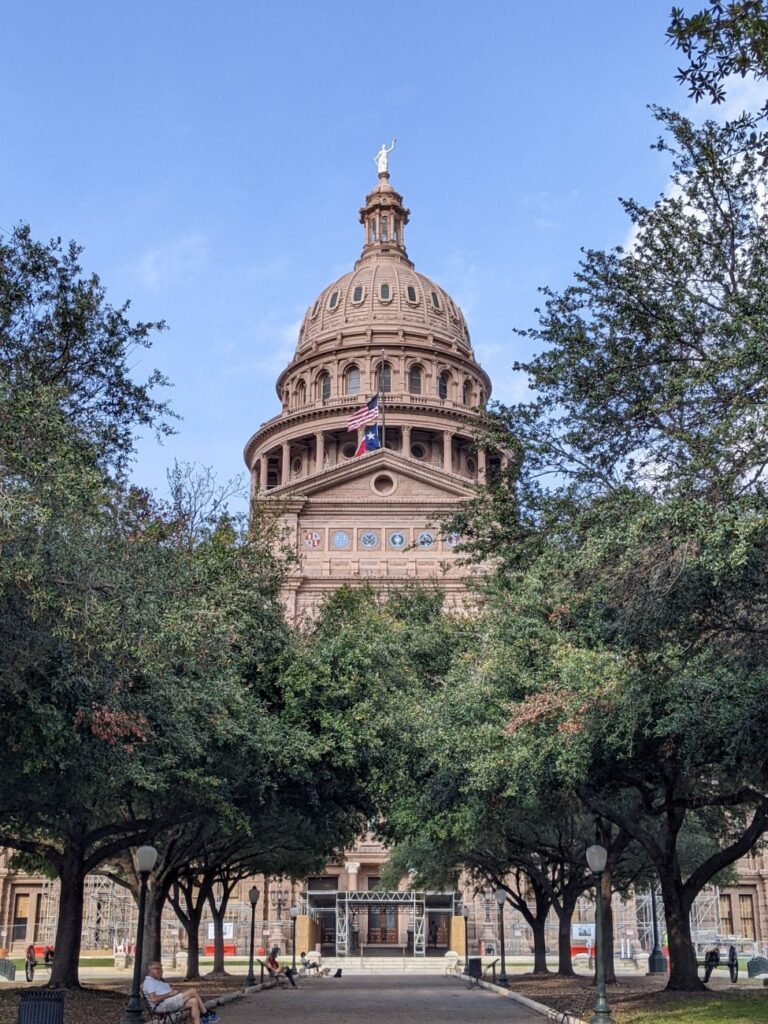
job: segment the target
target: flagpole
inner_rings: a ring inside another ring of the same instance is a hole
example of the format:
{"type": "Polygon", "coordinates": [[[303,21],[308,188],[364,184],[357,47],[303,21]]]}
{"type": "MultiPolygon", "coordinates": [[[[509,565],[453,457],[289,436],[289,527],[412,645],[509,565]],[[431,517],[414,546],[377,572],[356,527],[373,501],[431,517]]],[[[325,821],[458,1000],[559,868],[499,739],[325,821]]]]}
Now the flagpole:
{"type": "Polygon", "coordinates": [[[379,395],[382,423],[382,441],[381,446],[383,450],[385,448],[386,436],[385,410],[384,393],[382,390],[379,395]]]}

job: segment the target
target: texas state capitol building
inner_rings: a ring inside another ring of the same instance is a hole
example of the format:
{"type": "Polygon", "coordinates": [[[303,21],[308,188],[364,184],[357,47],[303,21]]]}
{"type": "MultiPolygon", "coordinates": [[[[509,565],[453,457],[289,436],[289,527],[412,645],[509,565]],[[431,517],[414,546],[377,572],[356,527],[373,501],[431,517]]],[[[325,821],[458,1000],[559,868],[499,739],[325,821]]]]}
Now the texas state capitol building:
{"type": "MultiPolygon", "coordinates": [[[[440,582],[448,605],[461,605],[466,595],[467,569],[458,565],[454,549],[460,538],[440,533],[440,519],[474,490],[505,457],[477,451],[472,439],[479,412],[491,394],[491,381],[475,360],[462,311],[441,287],[416,270],[406,252],[404,233],[410,214],[390,182],[385,153],[378,153],[379,180],[360,210],[364,247],[353,269],[323,290],[308,308],[299,332],[295,357],[276,381],[282,411],[259,428],[244,449],[255,497],[269,504],[273,498],[301,561],[284,590],[288,614],[294,622],[309,614],[336,587],[368,580],[379,590],[411,579],[440,582]],[[383,449],[355,456],[363,430],[347,431],[350,416],[377,392],[384,406],[383,449]]],[[[380,873],[388,851],[368,834],[341,860],[300,884],[258,876],[257,943],[290,949],[291,926],[288,907],[300,906],[296,936],[298,950],[319,948],[327,955],[406,951],[417,958],[451,949],[463,953],[465,932],[460,893],[414,893],[404,878],[398,893],[381,892],[380,873]]],[[[58,911],[58,882],[13,870],[9,851],[0,851],[0,946],[20,955],[28,943],[52,943],[58,911]]],[[[738,862],[739,883],[711,892],[701,921],[711,934],[762,948],[768,941],[768,850],[738,862]]],[[[86,879],[83,949],[106,953],[135,935],[135,909],[128,893],[99,875],[86,879]]],[[[466,931],[472,953],[498,941],[496,908],[490,895],[464,893],[470,908],[466,931]]],[[[244,952],[250,923],[249,878],[230,899],[226,938],[244,952]]],[[[630,932],[648,948],[650,910],[614,902],[618,937],[630,932]]],[[[531,935],[520,917],[506,909],[509,950],[527,954],[531,935]]],[[[164,915],[163,948],[166,955],[183,939],[173,913],[164,915]]],[[[210,921],[203,921],[202,949],[210,946],[210,921]]],[[[556,945],[555,925],[547,941],[556,945]]]]}
{"type": "Polygon", "coordinates": [[[378,181],[358,213],[363,229],[363,250],[353,269],[325,288],[308,308],[300,328],[295,356],[276,381],[282,412],[262,425],[247,443],[244,454],[255,496],[279,499],[288,539],[300,556],[300,566],[284,591],[287,613],[294,621],[315,609],[325,596],[339,586],[373,579],[379,587],[409,580],[440,580],[449,606],[463,602],[467,569],[457,567],[454,549],[460,538],[440,533],[439,521],[456,503],[472,496],[475,487],[501,458],[476,449],[472,435],[479,412],[491,394],[491,380],[475,360],[463,312],[443,288],[415,269],[404,244],[409,214],[402,197],[391,185],[385,157],[379,155],[378,181]],[[378,392],[382,449],[355,456],[364,428],[351,432],[346,428],[352,413],[378,392]]]}

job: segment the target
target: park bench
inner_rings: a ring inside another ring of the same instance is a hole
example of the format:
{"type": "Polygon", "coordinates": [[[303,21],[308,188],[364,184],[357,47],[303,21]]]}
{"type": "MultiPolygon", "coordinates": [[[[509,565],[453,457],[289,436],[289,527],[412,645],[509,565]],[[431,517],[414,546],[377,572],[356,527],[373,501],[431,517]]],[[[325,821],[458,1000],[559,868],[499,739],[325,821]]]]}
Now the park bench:
{"type": "Polygon", "coordinates": [[[697,961],[698,965],[705,967],[704,981],[706,984],[709,980],[712,972],[716,967],[723,967],[727,969],[732,983],[737,982],[739,969],[737,951],[734,945],[728,946],[728,955],[727,960],[723,961],[720,954],[719,950],[715,949],[709,950],[706,954],[704,960],[697,961]]]}
{"type": "Polygon", "coordinates": [[[151,1021],[155,1021],[164,1022],[164,1024],[183,1024],[191,1021],[191,1016],[189,1010],[185,1008],[164,1011],[151,1003],[144,992],[142,990],[141,995],[151,1021]]]}
{"type": "Polygon", "coordinates": [[[272,983],[272,987],[287,987],[291,984],[288,979],[284,974],[280,974],[268,967],[267,963],[256,957],[256,962],[261,966],[268,975],[272,983]]]}

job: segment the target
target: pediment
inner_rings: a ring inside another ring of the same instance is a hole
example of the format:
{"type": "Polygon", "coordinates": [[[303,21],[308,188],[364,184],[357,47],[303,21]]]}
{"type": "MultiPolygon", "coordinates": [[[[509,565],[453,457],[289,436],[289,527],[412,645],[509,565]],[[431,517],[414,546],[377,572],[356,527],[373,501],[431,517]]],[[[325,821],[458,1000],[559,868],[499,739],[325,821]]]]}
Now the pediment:
{"type": "Polygon", "coordinates": [[[476,493],[473,485],[435,467],[419,463],[386,449],[363,455],[272,492],[276,496],[349,502],[375,501],[390,502],[414,501],[447,502],[452,503],[472,497],[476,493]],[[387,475],[395,485],[390,490],[384,483],[387,475]]]}

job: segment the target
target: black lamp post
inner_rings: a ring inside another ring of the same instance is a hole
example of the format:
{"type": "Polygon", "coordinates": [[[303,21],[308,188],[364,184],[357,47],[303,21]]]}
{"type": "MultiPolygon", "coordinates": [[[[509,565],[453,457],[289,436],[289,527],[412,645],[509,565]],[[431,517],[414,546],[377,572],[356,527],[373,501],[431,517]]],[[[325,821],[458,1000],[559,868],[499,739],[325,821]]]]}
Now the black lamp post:
{"type": "Polygon", "coordinates": [[[468,919],[470,911],[468,906],[465,903],[462,907],[462,914],[464,921],[465,954],[465,959],[469,957],[468,938],[468,919]]]}
{"type": "Polygon", "coordinates": [[[136,862],[140,879],[140,885],[139,906],[132,990],[124,1011],[121,1024],[142,1024],[144,1018],[140,998],[141,973],[143,954],[143,938],[147,885],[148,877],[156,862],[158,853],[154,847],[146,845],[138,848],[136,852],[136,862]]]}
{"type": "Polygon", "coordinates": [[[616,1024],[610,1013],[610,1008],[607,1001],[606,993],[603,947],[603,917],[601,884],[602,876],[607,860],[607,851],[603,846],[596,844],[587,848],[586,857],[588,865],[593,874],[596,891],[596,986],[597,996],[594,1013],[590,1020],[589,1024],[616,1024]]]}
{"type": "Polygon", "coordinates": [[[246,980],[246,985],[250,987],[255,985],[255,979],[253,967],[254,963],[254,946],[255,924],[255,910],[260,894],[259,890],[255,885],[249,891],[249,899],[251,907],[250,941],[249,958],[249,968],[246,980]]]}
{"type": "Polygon", "coordinates": [[[502,888],[498,888],[495,893],[495,898],[498,905],[501,955],[501,967],[498,980],[498,984],[503,987],[508,987],[508,980],[506,972],[504,929],[504,907],[506,900],[507,892],[502,888]]]}
{"type": "Polygon", "coordinates": [[[658,922],[655,888],[655,884],[652,882],[650,888],[653,935],[653,947],[649,955],[648,967],[651,974],[667,972],[667,960],[661,949],[658,922]]]}
{"type": "Polygon", "coordinates": [[[299,914],[299,909],[297,905],[290,908],[290,914],[292,921],[292,968],[295,973],[296,970],[296,928],[297,918],[299,914]]]}

